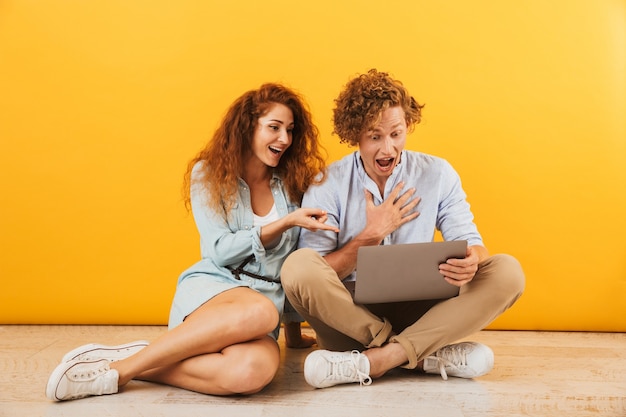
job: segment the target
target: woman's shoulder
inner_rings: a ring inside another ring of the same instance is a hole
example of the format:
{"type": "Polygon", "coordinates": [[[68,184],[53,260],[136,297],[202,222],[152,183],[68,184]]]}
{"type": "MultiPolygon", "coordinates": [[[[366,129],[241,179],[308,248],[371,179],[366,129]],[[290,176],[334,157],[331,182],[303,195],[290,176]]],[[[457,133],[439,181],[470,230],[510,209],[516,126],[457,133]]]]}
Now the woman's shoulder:
{"type": "Polygon", "coordinates": [[[202,160],[198,161],[196,161],[191,168],[191,171],[190,176],[192,181],[196,181],[201,180],[205,177],[206,168],[208,165],[202,160]]]}

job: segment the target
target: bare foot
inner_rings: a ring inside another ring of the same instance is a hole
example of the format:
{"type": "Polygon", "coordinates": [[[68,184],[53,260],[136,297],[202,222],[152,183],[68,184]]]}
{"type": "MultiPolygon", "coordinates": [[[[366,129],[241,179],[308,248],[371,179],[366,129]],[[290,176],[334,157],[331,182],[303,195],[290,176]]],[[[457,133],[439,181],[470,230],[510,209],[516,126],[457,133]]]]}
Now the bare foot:
{"type": "Polygon", "coordinates": [[[315,344],[316,344],[316,338],[301,333],[301,327],[300,323],[296,322],[292,322],[290,323],[285,323],[283,326],[285,336],[286,346],[289,348],[295,348],[299,349],[308,348],[315,344]]]}

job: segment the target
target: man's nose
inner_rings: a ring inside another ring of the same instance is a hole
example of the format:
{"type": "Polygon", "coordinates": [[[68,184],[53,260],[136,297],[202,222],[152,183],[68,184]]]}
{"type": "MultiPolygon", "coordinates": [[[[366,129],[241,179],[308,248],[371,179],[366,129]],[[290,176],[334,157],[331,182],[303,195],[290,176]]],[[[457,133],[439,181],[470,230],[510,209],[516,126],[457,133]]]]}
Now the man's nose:
{"type": "Polygon", "coordinates": [[[381,150],[384,152],[389,153],[393,150],[393,143],[391,138],[387,136],[383,139],[382,148],[381,150]]]}

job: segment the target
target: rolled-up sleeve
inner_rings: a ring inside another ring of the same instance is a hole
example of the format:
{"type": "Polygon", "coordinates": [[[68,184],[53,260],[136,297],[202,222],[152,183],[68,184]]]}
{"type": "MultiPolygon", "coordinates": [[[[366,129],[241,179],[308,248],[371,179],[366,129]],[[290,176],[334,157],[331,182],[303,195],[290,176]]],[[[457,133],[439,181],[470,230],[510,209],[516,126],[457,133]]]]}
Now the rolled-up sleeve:
{"type": "MultiPolygon", "coordinates": [[[[312,186],[308,189],[303,198],[302,207],[317,208],[326,211],[328,218],[325,224],[340,228],[341,209],[337,200],[335,192],[336,188],[333,182],[333,178],[328,178],[325,184],[312,186]]],[[[313,232],[306,229],[302,229],[299,237],[298,247],[302,247],[314,249],[323,256],[334,251],[338,248],[338,234],[332,231],[320,230],[313,232]]]]}
{"type": "Polygon", "coordinates": [[[437,229],[440,230],[444,240],[467,240],[469,245],[482,245],[482,239],[474,222],[474,217],[470,209],[470,206],[466,199],[466,194],[463,189],[461,183],[461,179],[457,173],[447,161],[439,160],[441,165],[440,198],[437,216],[437,229]]]}

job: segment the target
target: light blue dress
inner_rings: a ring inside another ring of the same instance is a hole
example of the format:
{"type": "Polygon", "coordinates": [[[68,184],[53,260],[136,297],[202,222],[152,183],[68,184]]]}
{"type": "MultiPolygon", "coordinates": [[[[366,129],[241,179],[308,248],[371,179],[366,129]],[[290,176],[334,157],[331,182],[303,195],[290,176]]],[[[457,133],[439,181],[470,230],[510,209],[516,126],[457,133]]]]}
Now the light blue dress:
{"type": "MultiPolygon", "coordinates": [[[[180,275],[170,313],[169,324],[170,329],[182,323],[185,318],[203,304],[220,293],[233,288],[244,286],[249,287],[268,297],[275,305],[280,315],[283,311],[285,297],[280,281],[280,272],[284,259],[295,249],[300,231],[298,227],[289,228],[271,249],[266,249],[261,242],[260,237],[261,226],[254,226],[254,215],[251,207],[250,190],[247,184],[240,178],[235,203],[228,217],[223,213],[217,213],[208,206],[209,193],[199,180],[201,175],[197,164],[192,173],[191,203],[194,218],[200,237],[201,260],[194,264],[180,275]],[[252,259],[242,267],[244,271],[271,279],[271,282],[251,277],[242,272],[237,280],[231,271],[241,265],[252,255],[252,259]]],[[[278,175],[273,175],[270,184],[279,218],[299,208],[298,204],[289,200],[282,181],[278,175]]],[[[272,336],[277,339],[278,327],[272,336]]]]}

